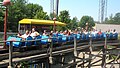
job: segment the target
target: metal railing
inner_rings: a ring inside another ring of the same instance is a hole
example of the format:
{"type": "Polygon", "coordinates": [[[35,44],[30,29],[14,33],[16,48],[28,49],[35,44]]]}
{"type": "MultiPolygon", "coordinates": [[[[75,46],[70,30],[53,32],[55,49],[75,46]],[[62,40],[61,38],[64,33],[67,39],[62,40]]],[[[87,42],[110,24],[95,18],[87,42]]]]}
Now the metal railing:
{"type": "MultiPolygon", "coordinates": [[[[7,36],[16,35],[17,35],[17,33],[7,32],[7,36]]],[[[0,39],[1,37],[0,41],[1,41],[5,38],[3,38],[4,32],[0,32],[0,39]]]]}

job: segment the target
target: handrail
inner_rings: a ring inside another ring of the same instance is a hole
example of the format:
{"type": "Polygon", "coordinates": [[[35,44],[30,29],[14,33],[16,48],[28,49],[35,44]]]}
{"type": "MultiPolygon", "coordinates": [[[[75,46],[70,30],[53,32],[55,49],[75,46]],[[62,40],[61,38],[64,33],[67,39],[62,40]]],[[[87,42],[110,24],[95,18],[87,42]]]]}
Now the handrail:
{"type": "MultiPolygon", "coordinates": [[[[44,38],[44,39],[34,39],[34,40],[20,40],[20,41],[16,41],[16,40],[10,40],[10,41],[0,41],[0,43],[9,42],[13,41],[13,42],[34,42],[35,41],[45,40],[45,39],[55,39],[55,38],[58,39],[58,38],[63,38],[64,37],[68,38],[68,37],[73,37],[74,38],[75,35],[73,35],[72,36],[70,35],[70,36],[66,36],[65,34],[64,36],[59,36],[59,37],[52,37],[50,38],[50,37],[49,38],[44,38]]],[[[90,38],[90,35],[89,38],[90,38]]],[[[76,38],[76,37],[75,38],[76,38]]]]}
{"type": "MultiPolygon", "coordinates": [[[[17,41],[13,40],[7,41],[0,41],[0,43],[8,42],[12,42],[10,41],[15,42],[31,42],[43,40],[48,39],[50,39],[57,38],[55,39],[62,38],[64,37],[52,37],[50,38],[39,39],[31,40],[25,40],[17,41]]],[[[67,37],[73,37],[74,39],[74,36],[64,36],[67,37]]]]}

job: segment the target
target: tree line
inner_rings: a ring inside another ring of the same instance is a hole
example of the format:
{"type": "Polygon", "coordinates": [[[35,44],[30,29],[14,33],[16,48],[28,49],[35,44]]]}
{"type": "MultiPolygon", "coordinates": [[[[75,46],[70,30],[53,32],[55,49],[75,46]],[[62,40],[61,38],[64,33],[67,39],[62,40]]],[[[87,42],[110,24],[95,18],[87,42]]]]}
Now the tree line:
{"type": "MultiPolygon", "coordinates": [[[[7,31],[17,32],[18,24],[19,21],[25,18],[35,19],[46,20],[52,20],[54,18],[54,14],[52,12],[50,15],[46,14],[48,13],[44,11],[42,6],[37,4],[29,3],[28,4],[27,0],[12,0],[13,2],[13,4],[9,6],[8,7],[8,18],[7,27],[7,31]]],[[[77,17],[73,17],[71,20],[69,12],[70,11],[64,10],[59,12],[61,13],[57,16],[56,15],[57,21],[63,22],[67,24],[66,26],[59,26],[58,25],[57,30],[63,30],[68,29],[72,30],[77,28],[78,27],[85,29],[86,29],[86,26],[88,26],[88,29],[93,28],[91,27],[95,26],[95,24],[94,19],[90,16],[83,16],[79,21],[77,17]]],[[[1,26],[0,32],[3,32],[4,26],[4,18],[5,8],[1,6],[0,9],[0,28],[1,26]]],[[[105,23],[110,21],[111,23],[110,19],[111,21],[111,18],[109,19],[106,18],[105,23]]],[[[117,16],[115,16],[115,21],[119,16],[120,14],[117,14],[117,16]]],[[[0,0],[1,3],[4,0],[0,0]]]]}
{"type": "Polygon", "coordinates": [[[113,16],[113,15],[112,13],[109,17],[105,18],[105,19],[104,23],[107,24],[120,24],[120,13],[119,12],[117,13],[113,16]]]}

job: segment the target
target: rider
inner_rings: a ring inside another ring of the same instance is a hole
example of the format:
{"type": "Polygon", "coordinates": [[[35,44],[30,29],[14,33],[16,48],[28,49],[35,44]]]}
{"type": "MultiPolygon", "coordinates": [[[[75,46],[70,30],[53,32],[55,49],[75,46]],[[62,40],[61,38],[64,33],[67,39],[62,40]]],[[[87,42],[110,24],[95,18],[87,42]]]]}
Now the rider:
{"type": "Polygon", "coordinates": [[[27,30],[26,29],[25,34],[21,35],[18,34],[17,36],[25,40],[29,35],[29,31],[27,30]]]}
{"type": "Polygon", "coordinates": [[[36,28],[32,28],[32,33],[29,35],[34,39],[36,36],[41,35],[34,29],[36,28]]]}

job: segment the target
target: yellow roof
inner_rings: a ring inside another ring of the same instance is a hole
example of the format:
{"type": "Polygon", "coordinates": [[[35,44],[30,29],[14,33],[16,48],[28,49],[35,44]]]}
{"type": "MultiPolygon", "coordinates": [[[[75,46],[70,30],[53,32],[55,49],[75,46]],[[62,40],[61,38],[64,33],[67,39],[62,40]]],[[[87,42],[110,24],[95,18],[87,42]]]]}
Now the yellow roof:
{"type": "MultiPolygon", "coordinates": [[[[48,25],[54,25],[54,21],[48,20],[44,20],[32,19],[23,19],[19,21],[19,24],[35,24],[48,25]]],[[[67,24],[57,21],[55,21],[56,26],[57,25],[61,25],[65,26],[67,24]]]]}

